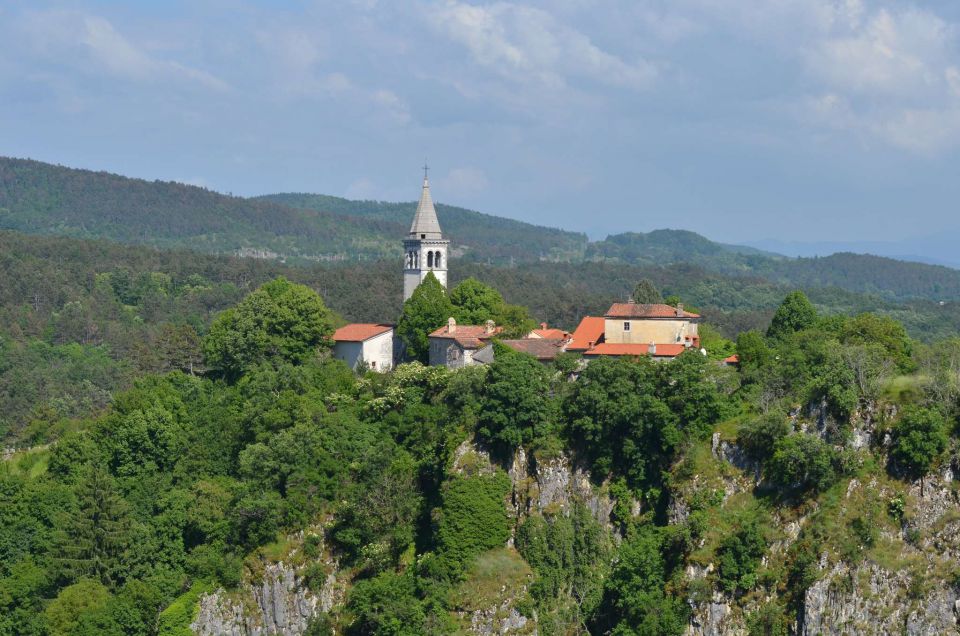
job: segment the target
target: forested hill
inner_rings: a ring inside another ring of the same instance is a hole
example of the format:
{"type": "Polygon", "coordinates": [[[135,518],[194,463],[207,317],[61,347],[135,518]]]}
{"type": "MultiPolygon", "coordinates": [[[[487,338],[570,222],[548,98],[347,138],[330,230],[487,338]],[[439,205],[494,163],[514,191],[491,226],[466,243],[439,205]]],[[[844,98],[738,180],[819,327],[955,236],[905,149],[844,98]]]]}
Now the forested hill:
{"type": "MultiPolygon", "coordinates": [[[[280,275],[318,291],[332,309],[349,321],[394,321],[400,316],[402,291],[396,260],[302,267],[255,259],[210,255],[184,250],[158,250],[101,241],[0,232],[0,439],[30,437],[23,427],[38,426],[46,432],[53,423],[94,411],[108,403],[111,395],[145,373],[196,369],[200,359],[199,343],[215,313],[232,305],[255,287],[280,275]]],[[[624,298],[640,278],[650,278],[667,295],[676,295],[705,314],[712,326],[729,336],[765,325],[790,287],[756,279],[726,276],[685,264],[659,266],[612,263],[529,263],[505,268],[453,260],[451,286],[471,276],[498,288],[507,302],[527,306],[534,319],[572,330],[583,316],[603,312],[612,301],[624,298]]],[[[895,302],[833,288],[806,287],[811,299],[823,313],[852,315],[870,310],[902,321],[912,336],[927,342],[960,332],[960,313],[955,302],[942,306],[930,301],[895,302]]]]}
{"type": "MultiPolygon", "coordinates": [[[[278,194],[246,199],[172,182],[148,181],[18,159],[0,158],[0,228],[35,234],[63,235],[173,248],[186,248],[209,253],[253,256],[298,265],[320,262],[389,259],[399,257],[399,240],[406,232],[416,204],[350,200],[317,194],[278,194]]],[[[452,239],[455,257],[480,265],[547,264],[598,262],[617,266],[662,267],[684,264],[729,277],[742,277],[749,283],[761,278],[774,285],[810,288],[835,287],[897,301],[960,301],[960,271],[945,267],[849,253],[820,258],[792,258],[747,247],[717,243],[691,231],[658,230],[647,233],[622,233],[591,244],[583,234],[538,226],[455,207],[437,205],[445,233],[452,239]]]]}
{"type": "Polygon", "coordinates": [[[836,287],[850,291],[879,295],[891,299],[960,300],[960,271],[944,266],[904,261],[866,254],[838,253],[826,257],[792,258],[743,246],[719,244],[693,232],[677,230],[657,230],[647,233],[626,233],[608,236],[605,240],[589,244],[586,257],[591,260],[645,265],[687,263],[698,265],[708,270],[728,275],[760,277],[775,283],[800,287],[836,287]]]}
{"type": "MultiPolygon", "coordinates": [[[[0,227],[28,233],[66,235],[164,247],[182,247],[205,252],[251,255],[294,263],[376,259],[401,255],[398,238],[406,233],[416,205],[350,201],[328,197],[322,206],[308,206],[306,198],[279,197],[285,203],[300,202],[295,208],[267,198],[244,199],[178,183],[134,179],[108,173],[74,169],[30,160],[0,158],[0,227]]],[[[460,253],[490,263],[533,261],[543,258],[580,258],[587,242],[585,235],[540,227],[449,206],[439,206],[445,229],[460,253]]]]}
{"type": "MultiPolygon", "coordinates": [[[[560,261],[582,260],[588,239],[584,234],[528,224],[523,222],[438,203],[436,207],[445,234],[452,242],[453,248],[465,258],[485,263],[528,262],[541,260],[560,261]]],[[[407,202],[357,201],[326,195],[298,193],[280,193],[254,198],[292,207],[395,224],[395,231],[383,238],[395,246],[398,238],[404,235],[416,210],[416,201],[407,202]]]]}

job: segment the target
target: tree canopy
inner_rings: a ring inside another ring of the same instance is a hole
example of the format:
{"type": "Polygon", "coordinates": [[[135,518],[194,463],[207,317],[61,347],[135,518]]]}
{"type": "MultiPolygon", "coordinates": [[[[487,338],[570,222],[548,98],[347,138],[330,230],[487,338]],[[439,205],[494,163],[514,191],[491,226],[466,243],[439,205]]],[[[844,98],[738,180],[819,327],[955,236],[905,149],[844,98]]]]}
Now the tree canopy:
{"type": "Polygon", "coordinates": [[[811,327],[817,319],[816,309],[802,291],[795,291],[788,294],[776,311],[767,330],[767,337],[778,338],[811,327]]]}
{"type": "Polygon", "coordinates": [[[639,281],[633,290],[632,297],[633,301],[640,304],[656,304],[664,302],[659,290],[656,286],[650,279],[644,278],[639,281]]]}
{"type": "Polygon", "coordinates": [[[252,365],[265,361],[304,362],[332,344],[334,317],[318,294],[304,285],[292,283],[281,277],[263,285],[243,299],[236,307],[226,310],[215,318],[202,344],[206,361],[212,367],[234,377],[252,365]]]}
{"type": "Polygon", "coordinates": [[[429,334],[447,323],[448,319],[454,316],[454,308],[442,285],[431,271],[423,280],[403,306],[402,314],[397,327],[397,334],[406,347],[407,356],[424,363],[428,362],[429,348],[429,334]]]}

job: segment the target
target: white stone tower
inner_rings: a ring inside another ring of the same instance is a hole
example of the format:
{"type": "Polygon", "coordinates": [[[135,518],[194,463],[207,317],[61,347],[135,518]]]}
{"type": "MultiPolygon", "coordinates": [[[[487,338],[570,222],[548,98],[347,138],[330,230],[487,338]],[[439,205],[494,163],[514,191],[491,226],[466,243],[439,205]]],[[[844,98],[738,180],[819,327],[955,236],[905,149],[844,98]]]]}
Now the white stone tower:
{"type": "Polygon", "coordinates": [[[443,239],[439,223],[431,196],[426,166],[424,166],[424,177],[421,195],[408,237],[404,239],[404,302],[410,297],[429,272],[432,272],[442,285],[447,288],[447,266],[449,241],[443,239]]]}

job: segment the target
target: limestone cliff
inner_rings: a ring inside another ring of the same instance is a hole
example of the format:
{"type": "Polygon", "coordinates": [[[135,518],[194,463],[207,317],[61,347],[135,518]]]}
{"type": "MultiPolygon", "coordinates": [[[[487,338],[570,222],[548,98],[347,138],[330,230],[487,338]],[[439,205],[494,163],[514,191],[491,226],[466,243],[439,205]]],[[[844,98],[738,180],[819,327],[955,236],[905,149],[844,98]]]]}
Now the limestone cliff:
{"type": "MultiPolygon", "coordinates": [[[[305,558],[296,546],[291,553],[289,561],[260,562],[257,567],[249,568],[243,584],[239,590],[228,592],[222,588],[201,597],[198,616],[190,628],[200,636],[299,636],[305,632],[311,620],[320,612],[327,612],[343,602],[345,585],[338,578],[336,563],[328,556],[319,556],[312,559],[305,558]],[[325,573],[321,581],[314,581],[318,576],[315,570],[307,577],[307,568],[315,567],[320,563],[325,573]]],[[[303,541],[301,535],[292,539],[295,543],[303,541]]]]}
{"type": "MultiPolygon", "coordinates": [[[[960,633],[960,484],[954,479],[954,469],[948,466],[922,480],[906,483],[888,478],[883,469],[889,437],[876,422],[893,414],[866,409],[855,415],[847,446],[854,449],[871,449],[873,459],[879,466],[864,483],[855,478],[846,480],[840,501],[824,503],[835,507],[823,512],[840,529],[848,527],[851,510],[877,510],[887,519],[889,502],[904,502],[901,522],[876,523],[868,545],[824,548],[813,568],[813,581],[799,596],[795,615],[788,623],[790,632],[806,636],[855,634],[872,635],[896,634],[923,635],[960,633]]],[[[747,635],[749,618],[773,597],[769,592],[758,591],[738,597],[719,592],[715,580],[715,562],[690,564],[685,574],[692,590],[689,601],[692,611],[688,635],[747,635]]],[[[719,502],[748,493],[761,484],[759,470],[735,444],[715,434],[712,445],[713,469],[694,476],[674,493],[670,506],[670,522],[680,523],[686,519],[694,495],[716,490],[719,502]]],[[[778,536],[771,543],[763,564],[782,563],[785,554],[821,509],[817,502],[809,502],[794,508],[785,505],[770,512],[778,536]]],[[[820,405],[794,414],[796,428],[826,435],[833,424],[820,405]]]]}

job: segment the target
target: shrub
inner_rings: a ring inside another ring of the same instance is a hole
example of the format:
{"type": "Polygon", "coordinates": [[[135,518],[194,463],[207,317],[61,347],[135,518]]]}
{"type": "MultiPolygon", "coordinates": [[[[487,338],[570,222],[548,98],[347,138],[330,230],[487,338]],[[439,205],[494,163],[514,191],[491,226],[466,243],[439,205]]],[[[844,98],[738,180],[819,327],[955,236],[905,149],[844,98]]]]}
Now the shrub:
{"type": "Polygon", "coordinates": [[[836,457],[835,450],[816,436],[805,434],[793,434],[780,439],[775,445],[773,454],[767,462],[766,467],[767,476],[773,484],[786,488],[794,488],[806,492],[820,492],[830,487],[839,478],[834,465],[836,457]]]}
{"type": "Polygon", "coordinates": [[[938,411],[908,406],[894,430],[894,443],[891,452],[891,457],[895,463],[913,477],[921,477],[929,471],[946,449],[948,442],[945,419],[938,411]]]}
{"type": "Polygon", "coordinates": [[[781,413],[769,413],[742,425],[738,430],[737,439],[739,444],[749,456],[758,461],[763,461],[772,454],[776,444],[790,433],[791,427],[787,420],[781,413]]]}
{"type": "Polygon", "coordinates": [[[752,515],[739,521],[733,532],[724,537],[717,548],[718,570],[721,586],[729,593],[748,591],[755,586],[757,570],[766,551],[766,541],[758,519],[752,515]]]}

